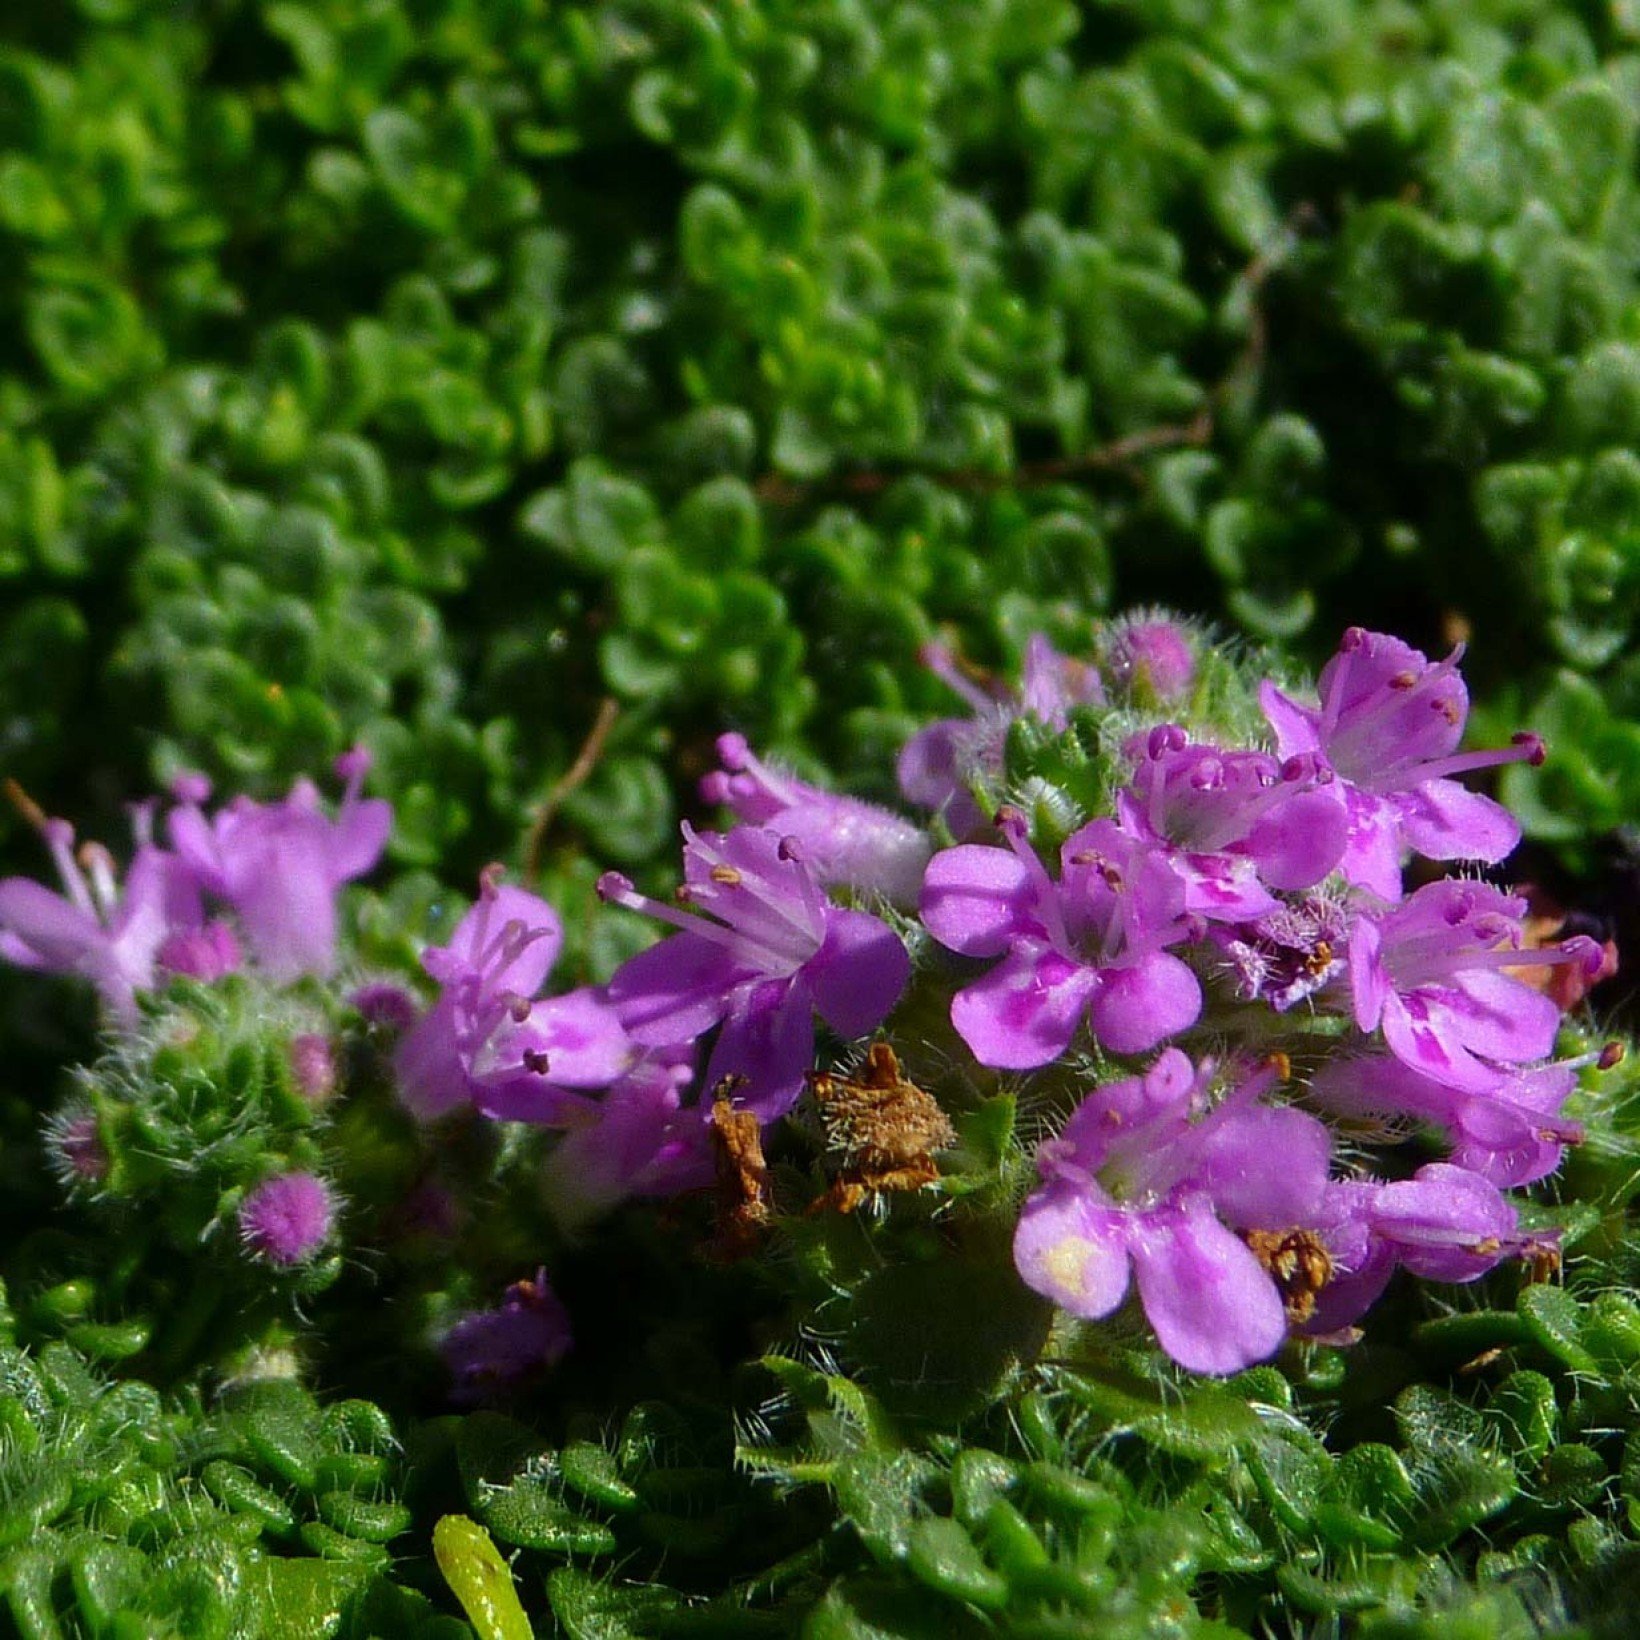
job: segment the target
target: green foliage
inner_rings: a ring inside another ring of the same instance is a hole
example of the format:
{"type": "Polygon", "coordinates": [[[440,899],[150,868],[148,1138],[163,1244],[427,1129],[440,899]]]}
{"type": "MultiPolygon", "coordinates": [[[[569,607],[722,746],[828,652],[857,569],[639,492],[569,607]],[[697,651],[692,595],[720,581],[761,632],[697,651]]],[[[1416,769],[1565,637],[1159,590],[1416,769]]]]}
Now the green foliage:
{"type": "MultiPolygon", "coordinates": [[[[1531,723],[1551,744],[1544,770],[1505,772],[1502,796],[1576,865],[1640,811],[1640,380],[1636,155],[1640,28],[1630,4],[1372,0],[599,0],[66,0],[0,17],[0,763],[46,806],[112,834],[118,798],[189,767],[267,795],[361,738],[395,807],[397,859],[423,869],[357,914],[359,961],[402,974],[482,861],[523,849],[570,923],[568,969],[605,974],[638,934],[590,912],[598,869],[655,862],[728,723],[805,768],[868,785],[912,726],[954,704],[915,657],[936,636],[981,666],[1008,666],[1037,629],[1084,655],[1113,604],[1152,597],[1321,654],[1346,621],[1397,627],[1427,647],[1472,627],[1485,740],[1531,723]]],[[[710,1265],[705,1209],[618,1219],[566,1244],[539,1198],[540,1143],[454,1125],[431,1143],[393,1108],[378,1040],[328,995],[178,990],[65,1093],[61,1119],[89,1121],[108,1167],[47,1192],[33,1063],[84,1022],[10,979],[0,1176],[9,1297],[0,1359],[0,1628],[26,1635],[455,1636],[517,1629],[495,1589],[502,1555],[536,1632],[577,1636],[1357,1633],[1382,1639],[1626,1632],[1640,1549],[1639,1082],[1632,1066],[1581,1096],[1589,1137],[1537,1211],[1564,1231],[1566,1282],[1393,1296],[1352,1353],[1309,1345],[1226,1386],[1163,1377],[1122,1335],[1061,1330],[1013,1278],[1006,1239],[1036,1121],[1007,1084],[941,1086],[962,1136],[938,1190],[849,1217],[798,1211],[825,1184],[813,1147],[788,1134],[773,1250],[750,1271],[710,1265]],[[445,1391],[427,1342],[546,1258],[585,1334],[547,1389],[498,1411],[409,1422],[445,1391]],[[289,1273],[255,1265],[234,1234],[238,1201],[269,1173],[300,1166],[339,1182],[346,1250],[289,1273]],[[286,1053],[298,1030],[341,1043],[347,1088],[332,1107],[302,1097],[286,1053]],[[447,1238],[406,1221],[420,1188],[483,1203],[447,1238]]],[[[996,793],[1025,805],[1044,848],[1106,793],[1113,744],[1081,719],[1062,737],[1016,726],[996,793]]],[[[1191,709],[1210,717],[1236,656],[1213,653],[1191,709]]],[[[944,1017],[917,995],[906,1012],[938,1044],[944,1017]]],[[[34,867],[33,840],[11,830],[3,868],[34,867]]]]}
{"type": "Polygon", "coordinates": [[[404,1537],[413,1516],[400,1500],[400,1446],[386,1414],[366,1401],[334,1401],[323,1409],[292,1380],[271,1379],[230,1388],[209,1413],[196,1404],[167,1405],[143,1382],[108,1383],[60,1342],[32,1354],[0,1344],[0,1630],[30,1640],[56,1640],[71,1635],[128,1640],[182,1633],[203,1640],[361,1640],[390,1633],[418,1640],[459,1640],[472,1631],[416,1592],[386,1582],[387,1545],[404,1537]]]}
{"type": "MultiPolygon", "coordinates": [[[[505,846],[570,766],[606,695],[622,708],[588,785],[556,809],[559,831],[628,866],[664,847],[672,798],[726,714],[762,742],[852,769],[941,700],[915,649],[947,624],[979,660],[1003,660],[1031,627],[1073,625],[1123,595],[1163,595],[1275,636],[1386,617],[1392,580],[1402,628],[1461,612],[1494,656],[1532,656],[1531,698],[1592,672],[1628,690],[1640,404],[1633,348],[1635,55],[1624,17],[1562,7],[1313,0],[1277,18],[1267,6],[1035,0],[697,7],[669,0],[552,9],[541,0],[356,6],[327,0],[226,0],[194,8],[102,3],[1,23],[0,582],[8,588],[0,678],[8,765],[60,810],[137,779],[133,753],[276,787],[359,736],[376,750],[402,857],[460,872],[505,846]]],[[[1615,783],[1593,813],[1549,797],[1533,823],[1568,840],[1605,823],[1634,775],[1620,738],[1569,712],[1556,780],[1615,783]]]]}

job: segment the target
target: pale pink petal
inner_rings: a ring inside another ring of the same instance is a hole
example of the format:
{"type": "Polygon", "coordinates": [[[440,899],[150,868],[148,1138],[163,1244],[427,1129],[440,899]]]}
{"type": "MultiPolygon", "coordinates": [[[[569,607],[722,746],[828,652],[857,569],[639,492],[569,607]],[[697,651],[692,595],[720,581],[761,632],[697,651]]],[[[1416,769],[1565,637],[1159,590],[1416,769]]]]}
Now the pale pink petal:
{"type": "Polygon", "coordinates": [[[1129,1286],[1129,1257],[1125,1243],[1128,1219],[1122,1212],[1095,1204],[1075,1187],[1056,1184],[1033,1194],[1024,1207],[1015,1234],[1012,1251],[1016,1268],[1026,1285],[1073,1315],[1097,1320],[1112,1313],[1122,1302],[1129,1286]]]}

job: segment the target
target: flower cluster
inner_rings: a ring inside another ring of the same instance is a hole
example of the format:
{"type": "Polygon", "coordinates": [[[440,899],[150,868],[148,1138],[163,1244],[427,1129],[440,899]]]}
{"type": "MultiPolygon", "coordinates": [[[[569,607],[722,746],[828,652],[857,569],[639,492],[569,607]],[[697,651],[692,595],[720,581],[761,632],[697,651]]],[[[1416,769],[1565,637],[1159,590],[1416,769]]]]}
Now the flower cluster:
{"type": "Polygon", "coordinates": [[[8,794],[47,843],[63,887],[59,894],[21,876],[0,880],[0,958],[22,967],[77,975],[94,985],[113,1024],[129,1025],[136,1019],[136,998],[174,974],[212,981],[251,962],[276,982],[330,971],[336,957],[336,891],[371,870],[383,853],[392,823],[389,804],[359,796],[371,760],[361,748],[337,760],[336,772],[346,785],[335,817],[326,814],[316,787],[304,779],[281,802],[261,803],[240,796],[207,816],[210,784],[199,776],[178,779],[163,826],[169,848],[156,841],[157,802],[142,803],[131,811],[136,845],[122,886],[110,851],[91,841],[76,848],[72,825],[47,816],[13,785],[8,794]]]}
{"type": "MultiPolygon", "coordinates": [[[[883,1192],[942,1188],[936,1156],[957,1129],[899,1065],[966,1054],[968,1086],[1006,1085],[1051,1136],[1038,1145],[1012,1243],[1019,1277],[1069,1315],[1097,1321],[1136,1295],[1164,1351],[1188,1369],[1225,1374],[1271,1355],[1291,1333],[1345,1339],[1396,1272],[1457,1282],[1550,1246],[1503,1192],[1545,1178],[1581,1133],[1564,1111],[1586,1059],[1554,1060],[1562,1014],[1613,969],[1614,952],[1582,937],[1547,944],[1520,897],[1474,874],[1402,876],[1409,859],[1498,865],[1519,837],[1511,815],[1455,776],[1543,756],[1535,735],[1496,752],[1460,753],[1468,706],[1456,652],[1437,662],[1393,638],[1352,629],[1321,675],[1315,702],[1238,673],[1182,624],[1146,615],[1102,629],[1081,661],[1034,637],[1018,690],[971,676],[938,648],[927,659],[974,710],[914,735],[897,766],[902,798],[933,813],[927,824],[797,778],[727,733],[700,795],[732,818],[723,831],[684,823],[681,881],[667,902],[609,871],[598,896],[669,929],[596,986],[552,983],[565,932],[555,907],[490,868],[444,943],[425,949],[426,1001],[380,978],[352,990],[351,1005],[432,1147],[450,1121],[524,1123],[543,1131],[545,1196],[566,1230],[624,1199],[694,1191],[740,1166],[748,1227],[771,1222],[762,1139],[814,1087],[817,1104],[843,1086],[874,1137],[842,1136],[856,1170],[810,1208],[846,1211],[883,1192]],[[1061,770],[1098,762],[1093,779],[1056,789],[1027,762],[1051,742],[1061,770]],[[860,1084],[830,1073],[862,1053],[885,1073],[860,1084]],[[1376,1171],[1384,1146],[1415,1138],[1417,1160],[1376,1171]],[[935,1010],[947,1012],[954,1038],[929,1039],[935,1010]]],[[[367,760],[353,753],[338,765],[347,791],[333,818],[306,782],[277,805],[236,800],[207,815],[203,782],[180,781],[156,842],[156,804],[136,811],[137,845],[122,892],[108,854],[23,803],[55,857],[65,892],[0,881],[0,956],[89,977],[118,1022],[169,973],[209,980],[251,963],[275,984],[334,964],[337,888],[371,868],[387,840],[388,808],[358,795],[367,760]]],[[[476,1396],[525,1377],[568,1347],[568,1327],[542,1271],[498,1309],[459,1323],[444,1344],[461,1395],[476,1396]]],[[[306,1263],[331,1237],[335,1197],[318,1176],[288,1169],[263,1179],[238,1209],[246,1251],[274,1267],[306,1263]]],[[[335,1046],[311,1031],[288,1043],[291,1085],[314,1112],[340,1097],[335,1046]]],[[[62,1131],[65,1178],[106,1167],[95,1132],[62,1131]]]]}
{"type": "Polygon", "coordinates": [[[1404,893],[1406,856],[1498,863],[1519,838],[1509,813],[1451,776],[1543,753],[1530,734],[1503,752],[1458,755],[1468,705],[1454,654],[1437,663],[1394,639],[1354,629],[1321,675],[1319,703],[1307,707],[1266,681],[1258,693],[1276,750],[1197,743],[1174,721],[1131,736],[1112,816],[1091,819],[1061,843],[1057,876],[1036,855],[1017,811],[996,815],[997,842],[965,842],[934,855],[924,876],[920,915],[935,940],[962,958],[999,960],[955,990],[951,1022],[980,1065],[1030,1071],[1064,1059],[1083,1032],[1108,1056],[1164,1051],[1146,1070],[1095,1087],[1037,1156],[1040,1182],[1023,1211],[1014,1248],[1023,1279],[1075,1316],[1101,1318],[1123,1301],[1131,1267],[1146,1314],[1168,1354],[1195,1371],[1228,1372],[1270,1355],[1290,1329],[1340,1334],[1377,1298],[1397,1264],[1432,1279],[1466,1281],[1531,1245],[1501,1189],[1544,1177],[1579,1130],[1560,1116],[1578,1065],[1550,1063],[1561,1009],[1532,976],[1569,964],[1589,983],[1610,971],[1610,954],[1585,938],[1529,949],[1524,901],[1482,880],[1441,878],[1404,893]],[[1294,1054],[1306,1054],[1311,1110],[1270,1102],[1277,1079],[1164,1047],[1201,1026],[1211,989],[1282,1016],[1294,1054]],[[1449,1158],[1393,1183],[1336,1162],[1329,1128],[1314,1110],[1442,1131],[1449,1158]]]}

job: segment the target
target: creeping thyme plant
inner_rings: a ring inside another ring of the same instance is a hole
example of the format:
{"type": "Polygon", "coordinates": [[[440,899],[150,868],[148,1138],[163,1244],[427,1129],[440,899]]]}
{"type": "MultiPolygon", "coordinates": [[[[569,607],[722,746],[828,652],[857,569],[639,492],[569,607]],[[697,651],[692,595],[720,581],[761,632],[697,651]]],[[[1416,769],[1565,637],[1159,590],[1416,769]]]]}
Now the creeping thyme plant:
{"type": "Polygon", "coordinates": [[[1581,1242],[1608,1236],[1632,1180],[1569,1197],[1560,1186],[1567,1151],[1628,1156],[1620,1128],[1593,1115],[1623,1099],[1623,1044],[1594,1034],[1587,996],[1618,964],[1614,945],[1562,930],[1498,878],[1519,834],[1509,810],[1456,777],[1544,757],[1536,734],[1468,752],[1460,648],[1435,661],[1391,635],[1350,628],[1311,688],[1177,618],[1154,612],[1088,626],[1080,655],[1033,636],[1016,682],[928,650],[962,714],[926,723],[899,750],[895,808],[830,791],[723,734],[667,899],[610,870],[596,888],[630,953],[594,984],[563,973],[565,911],[493,865],[468,899],[346,886],[380,871],[393,820],[360,749],[338,759],[338,800],[303,779],[280,801],[219,801],[190,773],[135,807],[128,864],[16,790],[60,881],[0,880],[0,955],[96,992],[105,1047],[72,1075],[38,1133],[57,1208],[8,1256],[5,1608],[18,1632],[287,1634],[1246,1633],[1326,1615],[1388,1634],[1441,1623],[1598,1626],[1627,1567],[1635,1441],[1621,1436],[1640,1310],[1614,1289],[1584,1302],[1561,1279],[1581,1242]]]}
{"type": "Polygon", "coordinates": [[[0,1633],[35,1640],[626,1637],[1628,1636],[1640,1567],[1640,1071],[1632,1031],[1640,764],[1640,8],[1618,0],[16,0],[0,16],[0,1633]]]}

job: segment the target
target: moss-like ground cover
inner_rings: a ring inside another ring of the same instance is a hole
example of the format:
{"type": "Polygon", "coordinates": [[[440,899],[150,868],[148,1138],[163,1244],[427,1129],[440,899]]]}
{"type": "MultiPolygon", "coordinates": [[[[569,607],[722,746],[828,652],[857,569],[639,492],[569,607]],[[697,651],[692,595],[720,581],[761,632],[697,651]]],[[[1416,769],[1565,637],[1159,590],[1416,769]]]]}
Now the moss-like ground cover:
{"type": "MultiPolygon", "coordinates": [[[[1209,623],[1225,673],[1265,660],[1302,684],[1355,623],[1439,652],[1467,637],[1474,745],[1535,729],[1549,756],[1496,777],[1530,847],[1510,866],[1621,948],[1638,912],[1630,826],[1640,809],[1640,10],[1579,0],[880,0],[18,0],[0,15],[0,769],[28,798],[0,815],[0,874],[43,874],[27,800],[115,844],[124,808],[190,771],[267,802],[359,743],[394,820],[386,865],[343,897],[341,983],[246,974],[171,986],[112,1048],[71,985],[0,966],[0,1629],[36,1637],[762,1634],[811,1636],[1628,1633],[1640,1504],[1640,1084],[1630,1062],[1585,1073],[1568,1109],[1586,1137],[1519,1200],[1562,1240],[1558,1276],[1514,1262],[1464,1288],[1396,1284],[1353,1348],[1305,1344],[1224,1380],[1178,1372],[1130,1319],[1067,1330],[1018,1282],[1006,1243],[1037,1131],[1000,1087],[955,1078],[944,1185],[847,1214],[803,1212],[834,1178],[814,1111],[770,1139],[779,1222],[756,1259],[729,1260],[702,1201],[638,1202],[567,1227],[538,1129],[472,1122],[428,1135],[399,1105],[391,1019],[358,1003],[361,975],[412,986],[496,859],[563,917],[555,984],[603,983],[649,934],[593,891],[606,868],[667,893],[680,821],[721,818],[697,790],[728,728],[813,782],[893,802],[895,753],[956,700],[920,657],[938,642],[978,673],[1017,678],[1033,634],[1091,658],[1119,610],[1159,603],[1209,623]],[[434,1342],[546,1264],[576,1347],[502,1407],[455,1404],[434,1342]],[[288,1268],[246,1247],[244,1200],[273,1171],[339,1180],[335,1237],[288,1268]]],[[[1007,743],[1003,783],[1054,843],[1113,783],[1097,730],[1022,724],[1007,743]]],[[[1561,1052],[1594,1052],[1624,1029],[1624,971],[1564,1024],[1561,1052]]],[[[915,988],[895,1030],[959,1051],[915,988]]]]}

